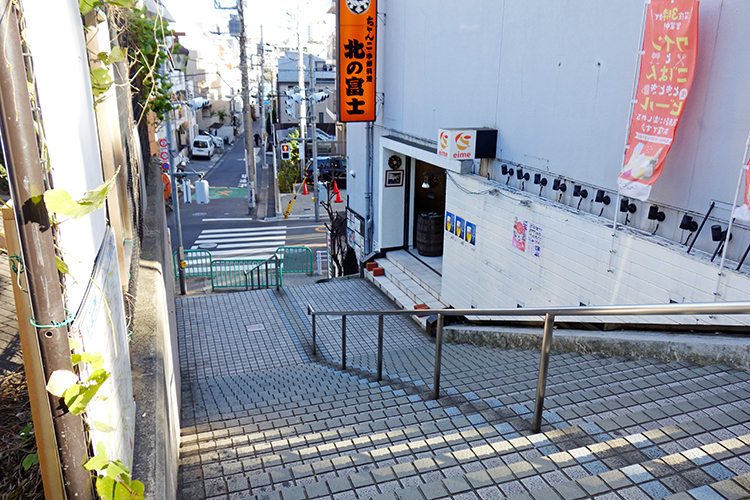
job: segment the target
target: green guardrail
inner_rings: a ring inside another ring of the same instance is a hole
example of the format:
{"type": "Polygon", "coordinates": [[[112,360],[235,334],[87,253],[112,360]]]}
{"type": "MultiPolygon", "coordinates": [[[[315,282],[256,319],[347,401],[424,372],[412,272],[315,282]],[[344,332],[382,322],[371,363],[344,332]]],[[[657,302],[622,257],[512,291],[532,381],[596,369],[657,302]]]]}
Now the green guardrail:
{"type": "Polygon", "coordinates": [[[313,275],[313,256],[312,252],[308,247],[300,246],[285,246],[277,248],[275,252],[281,260],[282,264],[282,272],[286,274],[304,274],[313,275]]]}
{"type": "MultiPolygon", "coordinates": [[[[205,250],[184,250],[184,257],[186,266],[184,270],[185,274],[185,277],[211,277],[211,269],[212,257],[209,251],[205,250]]],[[[178,254],[175,250],[173,256],[175,279],[179,279],[179,269],[178,254]]]]}
{"type": "Polygon", "coordinates": [[[275,256],[267,260],[249,259],[238,259],[214,260],[211,264],[211,277],[213,290],[225,288],[238,288],[250,290],[282,286],[282,276],[280,260],[275,256]]]}

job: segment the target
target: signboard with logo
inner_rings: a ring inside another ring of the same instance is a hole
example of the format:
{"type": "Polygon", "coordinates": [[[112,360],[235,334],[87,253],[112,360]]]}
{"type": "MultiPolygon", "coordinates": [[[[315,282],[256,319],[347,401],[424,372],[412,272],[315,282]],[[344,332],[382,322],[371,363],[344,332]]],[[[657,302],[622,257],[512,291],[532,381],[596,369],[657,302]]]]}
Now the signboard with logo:
{"type": "Polygon", "coordinates": [[[471,160],[479,158],[495,158],[497,138],[497,129],[461,129],[453,128],[451,129],[439,129],[438,134],[438,147],[437,152],[439,156],[456,160],[471,160]]]}
{"type": "Polygon", "coordinates": [[[363,122],[375,120],[376,96],[375,88],[376,78],[377,16],[377,0],[337,0],[338,60],[338,79],[337,83],[339,114],[340,122],[363,122]]]}
{"type": "Polygon", "coordinates": [[[694,78],[698,45],[698,18],[699,0],[652,0],[648,6],[640,63],[640,72],[636,90],[625,159],[618,180],[620,192],[624,195],[644,201],[648,199],[651,188],[662,172],[667,154],[670,148],[694,78]]]}

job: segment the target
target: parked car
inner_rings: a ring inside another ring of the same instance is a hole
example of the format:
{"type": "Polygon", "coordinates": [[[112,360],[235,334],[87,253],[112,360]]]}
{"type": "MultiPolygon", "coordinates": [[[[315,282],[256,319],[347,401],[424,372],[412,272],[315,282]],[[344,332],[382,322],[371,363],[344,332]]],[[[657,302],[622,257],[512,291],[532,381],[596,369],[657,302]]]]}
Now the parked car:
{"type": "Polygon", "coordinates": [[[211,135],[212,140],[214,144],[215,149],[221,150],[225,149],[224,148],[225,143],[223,138],[219,136],[215,135],[211,135]]]}
{"type": "MultiPolygon", "coordinates": [[[[328,182],[336,181],[338,187],[346,187],[346,159],[342,158],[318,157],[318,175],[319,181],[328,182]]],[[[306,174],[306,179],[309,183],[313,181],[312,165],[307,167],[306,174]]]]}
{"type": "Polygon", "coordinates": [[[204,157],[208,159],[214,154],[215,148],[214,142],[212,136],[204,135],[198,135],[193,139],[191,151],[191,155],[193,158],[198,157],[204,157]]]}

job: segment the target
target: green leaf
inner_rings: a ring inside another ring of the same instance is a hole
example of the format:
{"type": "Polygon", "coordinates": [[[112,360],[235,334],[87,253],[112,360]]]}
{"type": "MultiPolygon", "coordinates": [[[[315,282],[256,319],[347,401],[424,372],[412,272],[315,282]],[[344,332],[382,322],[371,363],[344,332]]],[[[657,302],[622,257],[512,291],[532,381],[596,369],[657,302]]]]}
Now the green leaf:
{"type": "Polygon", "coordinates": [[[73,200],[72,196],[65,190],[61,189],[53,189],[49,190],[44,193],[44,199],[48,210],[54,213],[76,218],[82,217],[101,207],[104,202],[109,191],[115,183],[119,168],[113,177],[106,181],[96,188],[86,192],[80,200],[73,200]]]}
{"type": "Polygon", "coordinates": [[[132,8],[134,5],[134,1],[132,0],[108,0],[109,4],[125,8],[132,8]]]}
{"type": "Polygon", "coordinates": [[[69,345],[71,350],[80,349],[84,348],[83,347],[81,343],[75,339],[69,338],[69,345]]]}
{"type": "Polygon", "coordinates": [[[88,363],[95,369],[101,368],[103,365],[103,359],[101,354],[97,352],[95,353],[84,353],[77,354],[72,354],[72,363],[76,365],[82,362],[88,363]]]}
{"type": "Polygon", "coordinates": [[[99,6],[100,2],[96,0],[79,0],[79,10],[82,15],[85,15],[95,8],[99,6]]]}
{"type": "Polygon", "coordinates": [[[80,414],[84,412],[87,406],[94,397],[99,389],[110,375],[104,369],[100,368],[93,372],[84,384],[76,384],[68,388],[63,395],[65,403],[70,411],[75,414],[80,414]]]}
{"type": "Polygon", "coordinates": [[[87,470],[92,471],[100,471],[104,469],[108,466],[109,462],[104,444],[102,443],[98,443],[97,448],[97,453],[88,461],[83,465],[87,470]]]}
{"type": "Polygon", "coordinates": [[[107,433],[115,431],[116,429],[102,422],[97,421],[93,421],[89,424],[97,430],[101,432],[107,432],[107,433]]]}
{"type": "Polygon", "coordinates": [[[126,50],[119,46],[114,46],[111,51],[108,57],[107,56],[106,64],[110,64],[124,60],[126,56],[126,50]]]}
{"type": "Polygon", "coordinates": [[[130,484],[131,489],[136,496],[137,496],[133,498],[140,500],[144,498],[145,492],[145,485],[141,482],[136,480],[132,480],[130,484]]]}
{"type": "Polygon", "coordinates": [[[69,268],[65,262],[58,256],[56,256],[56,265],[59,272],[63,274],[69,274],[69,268]]]}
{"type": "Polygon", "coordinates": [[[96,490],[99,496],[104,500],[113,500],[114,498],[116,482],[111,478],[104,476],[98,476],[96,482],[96,490]]]}
{"type": "Polygon", "coordinates": [[[107,476],[112,478],[121,480],[126,482],[130,482],[130,475],[128,470],[122,462],[118,460],[114,460],[116,461],[111,461],[106,471],[107,476]]]}
{"type": "Polygon", "coordinates": [[[31,467],[38,464],[39,460],[38,453],[33,453],[26,456],[23,461],[22,464],[24,471],[28,471],[31,467]]]}
{"type": "Polygon", "coordinates": [[[92,88],[92,92],[94,96],[98,96],[106,92],[110,88],[112,81],[107,68],[96,68],[91,70],[90,71],[90,76],[92,88]]]}

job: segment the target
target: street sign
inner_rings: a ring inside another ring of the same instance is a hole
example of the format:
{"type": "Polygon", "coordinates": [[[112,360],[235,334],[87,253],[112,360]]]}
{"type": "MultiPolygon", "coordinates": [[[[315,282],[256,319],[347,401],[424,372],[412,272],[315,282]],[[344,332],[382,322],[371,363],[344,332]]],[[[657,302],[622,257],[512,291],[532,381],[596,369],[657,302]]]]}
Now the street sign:
{"type": "Polygon", "coordinates": [[[159,140],[159,146],[162,148],[167,148],[168,146],[168,141],[164,138],[163,138],[159,140]]]}
{"type": "Polygon", "coordinates": [[[163,161],[169,161],[169,155],[168,151],[161,151],[160,154],[160,159],[163,161]]]}
{"type": "Polygon", "coordinates": [[[170,164],[167,162],[161,164],[162,168],[165,171],[169,171],[170,167],[170,164]]]}

